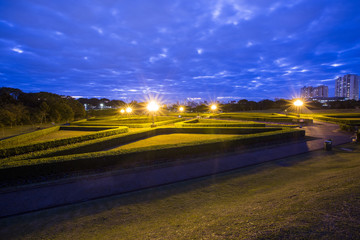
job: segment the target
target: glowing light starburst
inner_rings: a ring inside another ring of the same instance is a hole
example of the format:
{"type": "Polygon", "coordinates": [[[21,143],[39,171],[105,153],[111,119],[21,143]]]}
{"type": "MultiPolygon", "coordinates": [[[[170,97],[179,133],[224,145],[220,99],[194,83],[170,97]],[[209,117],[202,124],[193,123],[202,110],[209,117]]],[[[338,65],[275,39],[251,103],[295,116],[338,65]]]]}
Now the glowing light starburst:
{"type": "Polygon", "coordinates": [[[297,101],[293,101],[295,102],[293,103],[296,107],[300,107],[304,105],[304,102],[299,99],[295,100],[297,101]]]}
{"type": "Polygon", "coordinates": [[[147,107],[148,111],[153,112],[154,112],[158,111],[160,107],[157,102],[153,101],[152,101],[148,103],[147,107]]]}

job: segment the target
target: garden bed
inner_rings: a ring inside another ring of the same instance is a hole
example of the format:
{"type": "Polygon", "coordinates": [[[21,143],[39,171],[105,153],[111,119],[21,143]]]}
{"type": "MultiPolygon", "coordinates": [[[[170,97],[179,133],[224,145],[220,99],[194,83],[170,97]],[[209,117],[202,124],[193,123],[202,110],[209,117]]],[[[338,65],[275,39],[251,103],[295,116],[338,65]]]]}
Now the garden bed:
{"type": "MultiPolygon", "coordinates": [[[[25,178],[41,175],[56,174],[67,172],[82,171],[100,169],[125,169],[139,167],[150,166],[169,161],[174,161],[175,159],[208,155],[221,152],[232,151],[245,146],[251,147],[252,145],[261,143],[263,144],[270,143],[274,141],[287,141],[291,139],[299,139],[304,137],[306,131],[287,128],[272,128],[259,132],[259,127],[255,132],[253,129],[235,128],[159,128],[139,133],[141,136],[134,134],[128,134],[125,138],[124,144],[132,139],[133,140],[157,135],[173,133],[190,133],[213,134],[238,134],[227,139],[218,138],[207,140],[197,140],[190,142],[171,144],[164,144],[126,149],[95,152],[62,156],[55,156],[46,158],[28,159],[12,161],[10,160],[1,162],[0,171],[0,179],[5,181],[10,179],[25,178]]],[[[116,140],[121,140],[121,137],[116,140]]]]}

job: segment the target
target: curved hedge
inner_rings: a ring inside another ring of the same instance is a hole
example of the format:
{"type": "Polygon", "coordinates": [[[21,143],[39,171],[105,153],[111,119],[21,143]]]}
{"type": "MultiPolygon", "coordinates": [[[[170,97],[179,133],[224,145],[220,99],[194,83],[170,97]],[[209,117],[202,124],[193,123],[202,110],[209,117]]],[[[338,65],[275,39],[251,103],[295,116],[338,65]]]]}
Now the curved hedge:
{"type": "Polygon", "coordinates": [[[29,133],[23,134],[13,137],[5,139],[0,141],[0,148],[6,148],[26,142],[27,142],[33,139],[41,136],[46,135],[50,133],[58,131],[60,128],[60,126],[56,126],[52,127],[35,131],[29,133]]]}
{"type": "Polygon", "coordinates": [[[106,130],[115,129],[119,127],[117,126],[61,126],[59,130],[79,131],[102,131],[106,130]]]}
{"type": "Polygon", "coordinates": [[[277,131],[283,129],[281,127],[265,128],[206,128],[193,128],[156,128],[143,130],[133,133],[127,133],[115,136],[105,137],[107,138],[96,139],[82,143],[78,143],[51,149],[47,149],[42,151],[35,152],[13,157],[10,159],[13,161],[18,161],[24,159],[42,158],[46,157],[57,156],[61,156],[73,154],[89,153],[90,152],[102,151],[120,146],[120,145],[129,143],[153,136],[164,134],[180,133],[209,134],[250,134],[274,131],[277,131]]]}
{"type": "Polygon", "coordinates": [[[67,138],[53,140],[51,141],[42,142],[9,148],[0,149],[0,157],[3,158],[35,151],[44,150],[51,148],[57,147],[89,140],[113,135],[126,132],[128,131],[128,127],[119,127],[115,129],[106,130],[93,133],[85,135],[67,138]]]}
{"type": "Polygon", "coordinates": [[[242,147],[260,143],[264,144],[265,142],[280,140],[285,141],[291,139],[303,138],[306,135],[304,130],[287,129],[283,130],[253,134],[235,137],[228,140],[211,140],[188,143],[146,147],[124,150],[119,150],[81,154],[41,159],[25,160],[17,162],[18,167],[12,167],[8,168],[4,164],[0,170],[0,179],[3,180],[15,179],[23,177],[30,177],[36,175],[60,173],[75,171],[89,170],[93,170],[101,168],[122,169],[147,166],[191,156],[192,157],[207,155],[236,149],[242,147]]]}

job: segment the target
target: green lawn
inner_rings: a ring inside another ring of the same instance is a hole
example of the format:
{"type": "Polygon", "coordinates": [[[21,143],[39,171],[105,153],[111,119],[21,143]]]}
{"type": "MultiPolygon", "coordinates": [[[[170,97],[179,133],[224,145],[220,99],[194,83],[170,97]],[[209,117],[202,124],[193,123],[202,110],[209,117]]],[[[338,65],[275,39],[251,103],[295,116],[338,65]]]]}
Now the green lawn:
{"type": "Polygon", "coordinates": [[[93,131],[76,131],[62,130],[58,130],[60,131],[53,132],[46,135],[42,136],[36,138],[31,141],[33,143],[45,141],[49,141],[57,139],[72,137],[80,136],[83,135],[96,133],[93,131]]]}
{"type": "Polygon", "coordinates": [[[332,152],[318,151],[305,154],[231,172],[156,188],[43,211],[8,218],[0,219],[0,235],[5,239],[17,238],[22,239],[360,239],[360,146],[348,144],[334,149],[332,152]]]}
{"type": "MultiPolygon", "coordinates": [[[[38,130],[38,125],[22,125],[24,126],[15,126],[11,128],[10,126],[0,128],[0,139],[15,136],[21,134],[32,132],[38,130]]],[[[50,123],[48,124],[39,125],[42,128],[46,128],[54,126],[50,123]]]]}
{"type": "Polygon", "coordinates": [[[178,144],[190,142],[194,142],[206,140],[221,139],[226,139],[239,136],[240,135],[232,134],[167,134],[163,135],[160,135],[141,140],[121,146],[117,148],[111,150],[126,149],[154,146],[159,145],[163,145],[178,144]]]}

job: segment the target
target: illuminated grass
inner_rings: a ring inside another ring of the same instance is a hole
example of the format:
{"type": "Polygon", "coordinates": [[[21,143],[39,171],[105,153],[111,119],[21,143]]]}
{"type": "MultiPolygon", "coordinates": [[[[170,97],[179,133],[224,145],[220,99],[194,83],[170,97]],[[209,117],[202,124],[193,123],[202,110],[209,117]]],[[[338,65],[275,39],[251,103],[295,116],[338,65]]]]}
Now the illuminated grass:
{"type": "Polygon", "coordinates": [[[331,152],[317,151],[232,172],[143,191],[98,200],[4,219],[0,219],[0,234],[5,239],[15,238],[22,239],[189,239],[359,239],[360,200],[360,145],[347,145],[346,148],[356,148],[355,152],[346,152],[339,148],[331,152]]]}
{"type": "Polygon", "coordinates": [[[135,142],[121,146],[117,148],[111,150],[127,149],[145,147],[160,145],[180,144],[183,143],[194,142],[206,140],[221,139],[227,139],[235,137],[239,136],[238,135],[226,134],[169,134],[165,135],[159,135],[135,142]]]}
{"type": "Polygon", "coordinates": [[[74,137],[89,134],[94,133],[94,131],[74,131],[62,130],[58,130],[60,131],[53,132],[43,136],[36,138],[31,141],[32,143],[44,141],[48,141],[56,139],[63,138],[74,137]]]}
{"type": "MultiPolygon", "coordinates": [[[[32,132],[38,130],[38,127],[35,125],[25,125],[21,126],[15,126],[11,128],[10,126],[0,128],[0,139],[2,138],[6,138],[14,136],[21,134],[32,132]]],[[[41,128],[45,128],[52,127],[53,125],[49,123],[50,124],[45,124],[41,125],[41,128]]]]}

